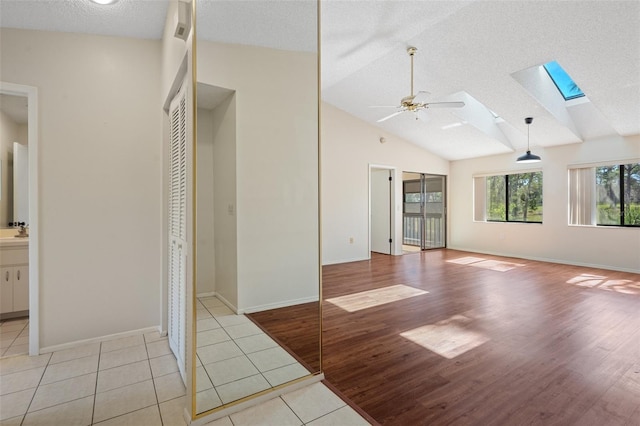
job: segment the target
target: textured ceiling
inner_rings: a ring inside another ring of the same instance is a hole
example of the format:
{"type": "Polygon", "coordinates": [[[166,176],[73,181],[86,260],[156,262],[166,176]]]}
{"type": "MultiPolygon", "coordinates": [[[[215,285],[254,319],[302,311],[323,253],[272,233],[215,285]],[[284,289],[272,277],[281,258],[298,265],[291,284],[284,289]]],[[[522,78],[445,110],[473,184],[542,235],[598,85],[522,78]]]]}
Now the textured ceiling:
{"type": "Polygon", "coordinates": [[[0,0],[0,22],[2,27],[83,33],[153,39],[158,39],[162,36],[169,0],[121,0],[111,5],[102,6],[87,0],[0,0]]]}
{"type": "MultiPolygon", "coordinates": [[[[621,135],[640,134],[640,1],[497,1],[447,2],[431,1],[374,3],[345,1],[326,1],[322,7],[322,71],[324,100],[372,124],[388,112],[368,107],[372,105],[397,105],[402,97],[409,94],[409,58],[406,52],[408,45],[419,48],[415,58],[415,89],[431,92],[431,101],[445,100],[454,93],[465,91],[500,116],[512,146],[519,152],[526,146],[526,126],[523,119],[529,115],[535,118],[531,128],[531,145],[547,146],[580,142],[579,138],[529,94],[510,74],[556,59],[567,70],[613,130],[621,135]]],[[[470,125],[448,126],[462,121],[453,110],[429,110],[430,122],[416,121],[411,114],[404,114],[379,124],[384,130],[409,140],[447,159],[460,159],[513,151],[470,125]]]]}
{"type": "MultiPolygon", "coordinates": [[[[525,0],[503,1],[390,1],[323,0],[321,4],[322,99],[390,133],[404,138],[447,159],[453,160],[523,150],[526,145],[526,127],[523,118],[532,115],[535,119],[531,127],[531,147],[574,143],[606,133],[628,135],[640,133],[640,1],[560,1],[525,0]],[[462,110],[428,110],[429,122],[418,121],[410,114],[403,114],[379,124],[376,120],[388,114],[386,110],[369,108],[373,105],[397,105],[409,92],[409,59],[406,52],[408,45],[419,48],[415,58],[415,91],[430,91],[430,101],[448,100],[464,92],[500,116],[498,127],[506,138],[494,138],[470,124],[462,110]],[[551,61],[556,59],[569,73],[591,101],[590,114],[577,113],[572,124],[561,121],[514,78],[523,70],[551,61]],[[588,125],[594,115],[605,125],[588,125]]],[[[311,51],[315,50],[315,2],[306,0],[287,1],[275,0],[249,1],[197,0],[199,38],[222,42],[255,45],[291,50],[311,51]]],[[[0,0],[0,25],[8,27],[91,33],[160,39],[169,0],[121,0],[113,6],[99,7],[86,0],[0,0]]]]}

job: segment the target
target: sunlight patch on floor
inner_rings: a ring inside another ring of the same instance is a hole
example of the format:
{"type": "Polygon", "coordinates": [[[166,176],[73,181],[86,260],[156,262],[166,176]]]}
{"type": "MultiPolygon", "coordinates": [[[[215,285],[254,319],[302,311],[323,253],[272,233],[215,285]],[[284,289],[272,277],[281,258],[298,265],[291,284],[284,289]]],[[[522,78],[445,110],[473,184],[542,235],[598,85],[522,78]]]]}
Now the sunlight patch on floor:
{"type": "Polygon", "coordinates": [[[445,262],[464,265],[473,266],[500,272],[505,272],[519,267],[526,266],[523,264],[494,260],[487,260],[482,258],[476,257],[469,256],[460,258],[456,259],[448,260],[445,262]]]}
{"type": "Polygon", "coordinates": [[[336,306],[349,312],[353,312],[394,302],[421,295],[427,294],[429,292],[400,284],[392,286],[347,295],[334,298],[326,299],[326,301],[336,306]]]}
{"type": "Polygon", "coordinates": [[[607,276],[602,276],[590,274],[581,274],[575,277],[574,277],[567,281],[568,284],[572,284],[578,286],[592,288],[596,288],[604,290],[627,294],[640,294],[640,282],[622,279],[614,280],[607,280],[607,276]]]}
{"type": "Polygon", "coordinates": [[[421,252],[421,250],[420,246],[406,245],[403,244],[402,249],[403,247],[403,253],[414,253],[421,252]]]}
{"type": "Polygon", "coordinates": [[[486,336],[468,329],[472,320],[462,315],[455,315],[445,320],[433,324],[419,327],[399,334],[401,336],[435,353],[448,359],[454,358],[468,351],[481,345],[490,340],[486,336]]]}

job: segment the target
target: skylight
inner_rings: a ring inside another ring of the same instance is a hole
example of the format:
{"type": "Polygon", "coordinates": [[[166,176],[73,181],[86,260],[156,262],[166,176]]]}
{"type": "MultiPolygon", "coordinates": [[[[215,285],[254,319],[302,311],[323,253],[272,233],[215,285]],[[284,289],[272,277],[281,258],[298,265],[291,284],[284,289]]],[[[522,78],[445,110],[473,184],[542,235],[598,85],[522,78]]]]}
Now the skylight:
{"type": "Polygon", "coordinates": [[[582,91],[568,74],[556,61],[552,61],[545,64],[543,66],[566,101],[569,100],[585,96],[582,91]]]}

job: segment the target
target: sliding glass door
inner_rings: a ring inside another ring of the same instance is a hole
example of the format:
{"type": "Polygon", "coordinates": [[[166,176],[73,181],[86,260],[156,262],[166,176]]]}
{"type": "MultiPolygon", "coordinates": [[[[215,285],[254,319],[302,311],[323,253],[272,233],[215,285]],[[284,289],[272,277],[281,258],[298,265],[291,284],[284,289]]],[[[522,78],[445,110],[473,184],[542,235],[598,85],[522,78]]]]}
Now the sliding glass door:
{"type": "Polygon", "coordinates": [[[411,248],[418,247],[422,250],[446,247],[446,212],[445,199],[446,177],[439,175],[404,173],[403,178],[403,243],[410,252],[411,248]]]}

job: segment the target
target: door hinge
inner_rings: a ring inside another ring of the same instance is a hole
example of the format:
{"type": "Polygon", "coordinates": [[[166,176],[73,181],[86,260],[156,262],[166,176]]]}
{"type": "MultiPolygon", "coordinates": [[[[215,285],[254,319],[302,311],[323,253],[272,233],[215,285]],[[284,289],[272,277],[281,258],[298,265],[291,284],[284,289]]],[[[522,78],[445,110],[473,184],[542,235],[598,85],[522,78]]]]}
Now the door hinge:
{"type": "Polygon", "coordinates": [[[391,238],[388,240],[390,244],[391,242],[392,244],[392,239],[391,238]]]}
{"type": "Polygon", "coordinates": [[[392,181],[392,177],[390,175],[389,177],[389,181],[392,181]]]}

